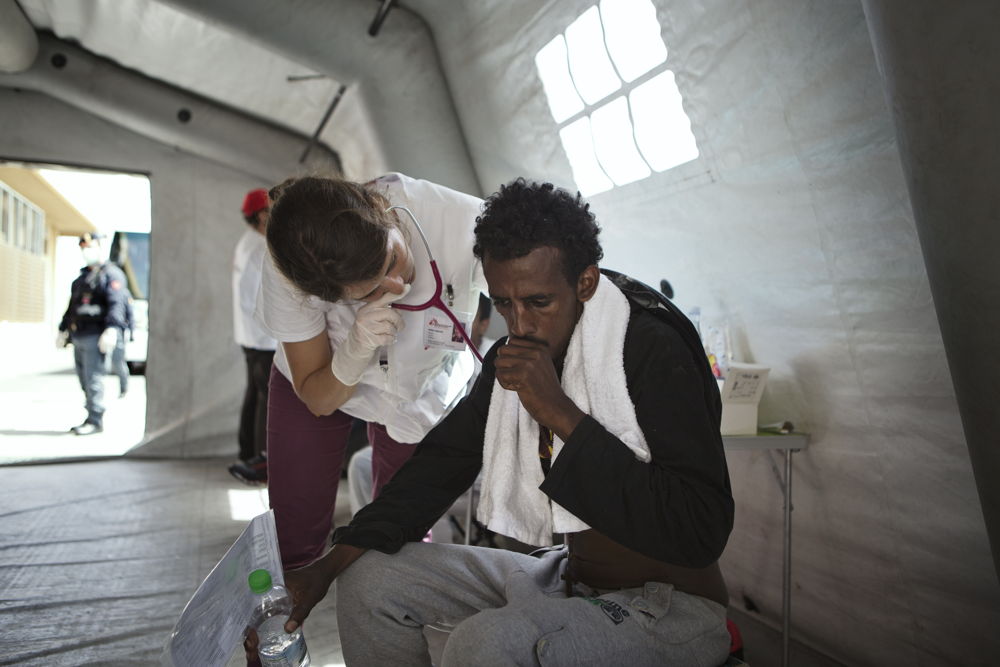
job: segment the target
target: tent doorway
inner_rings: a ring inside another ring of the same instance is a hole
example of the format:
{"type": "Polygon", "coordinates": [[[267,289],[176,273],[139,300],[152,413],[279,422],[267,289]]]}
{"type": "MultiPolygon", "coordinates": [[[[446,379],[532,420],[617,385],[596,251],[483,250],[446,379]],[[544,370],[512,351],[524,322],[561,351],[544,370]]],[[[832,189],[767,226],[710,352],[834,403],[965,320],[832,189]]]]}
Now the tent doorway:
{"type": "Polygon", "coordinates": [[[87,168],[0,160],[0,287],[0,344],[4,350],[4,363],[0,365],[0,441],[0,464],[28,463],[121,455],[141,442],[145,428],[146,397],[144,376],[148,327],[151,222],[150,183],[146,175],[87,168]],[[104,432],[79,437],[69,430],[86,419],[85,396],[77,373],[73,346],[56,347],[58,328],[70,300],[70,285],[80,273],[83,262],[79,242],[81,234],[99,235],[103,258],[121,268],[129,294],[132,330],[123,333],[124,346],[107,355],[103,381],[104,432]]]}

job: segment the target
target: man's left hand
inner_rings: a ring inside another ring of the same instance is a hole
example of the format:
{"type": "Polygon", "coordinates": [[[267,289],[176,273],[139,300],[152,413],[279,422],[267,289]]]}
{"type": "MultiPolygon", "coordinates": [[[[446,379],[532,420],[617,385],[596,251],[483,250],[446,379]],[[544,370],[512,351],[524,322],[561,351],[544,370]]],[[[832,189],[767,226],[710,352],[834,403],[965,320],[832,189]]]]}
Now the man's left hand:
{"type": "Polygon", "coordinates": [[[584,415],[563,390],[548,347],[543,344],[512,336],[505,345],[499,348],[495,363],[496,377],[502,388],[517,392],[522,405],[538,423],[553,430],[559,437],[565,440],[584,415]]]}
{"type": "Polygon", "coordinates": [[[292,593],[294,606],[288,621],[285,625],[285,632],[292,632],[301,625],[312,610],[326,595],[335,576],[322,558],[306,566],[296,569],[284,571],[285,585],[292,593]]]}

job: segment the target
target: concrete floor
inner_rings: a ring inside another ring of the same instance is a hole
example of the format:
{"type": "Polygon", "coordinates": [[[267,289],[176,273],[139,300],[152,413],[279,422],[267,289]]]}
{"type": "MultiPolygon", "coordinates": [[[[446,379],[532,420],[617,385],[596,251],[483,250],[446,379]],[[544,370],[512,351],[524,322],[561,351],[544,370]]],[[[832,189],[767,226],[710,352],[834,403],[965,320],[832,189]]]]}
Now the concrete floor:
{"type": "MultiPolygon", "coordinates": [[[[93,665],[116,666],[156,664],[168,635],[188,599],[253,516],[267,509],[266,489],[243,486],[225,472],[230,459],[164,460],[119,458],[141,440],[144,426],[145,378],[133,376],[127,398],[117,399],[117,377],[105,378],[108,403],[105,433],[79,438],[67,430],[84,419],[82,392],[72,369],[71,349],[36,356],[30,364],[8,363],[0,368],[0,465],[0,480],[0,665],[93,665]]],[[[315,609],[304,629],[314,666],[339,667],[343,664],[332,594],[315,609]]],[[[747,663],[756,666],[780,665],[780,634],[751,614],[734,609],[730,613],[743,631],[747,663]]],[[[799,667],[831,667],[837,663],[793,640],[790,663],[799,667]]],[[[340,487],[335,525],[350,521],[345,482],[340,487]]],[[[245,664],[239,648],[228,663],[233,667],[245,664]]]]}
{"type": "Polygon", "coordinates": [[[145,423],[145,377],[131,375],[126,398],[119,398],[119,382],[116,376],[104,376],[106,409],[103,433],[83,437],[72,434],[68,429],[85,421],[84,395],[74,370],[72,347],[56,350],[46,348],[43,353],[34,351],[30,367],[17,358],[5,358],[0,373],[0,464],[62,460],[77,460],[92,457],[121,455],[142,441],[145,423]]]}
{"type": "MultiPolygon", "coordinates": [[[[0,467],[0,487],[3,491],[0,523],[0,665],[76,666],[81,665],[149,665],[157,663],[168,634],[197,586],[244,529],[249,515],[267,509],[266,491],[243,486],[227,474],[225,459],[165,460],[160,461],[113,459],[101,461],[0,467]]],[[[319,667],[343,665],[331,595],[314,612],[304,628],[313,663],[319,667]]],[[[341,493],[336,521],[348,520],[346,494],[341,493]]],[[[237,651],[229,665],[243,665],[242,652],[237,651]]]]}
{"type": "MultiPolygon", "coordinates": [[[[37,666],[134,666],[156,664],[169,633],[190,596],[245,527],[249,518],[267,508],[266,490],[241,485],[226,473],[227,459],[171,460],[134,460],[118,458],[100,461],[0,467],[2,506],[0,513],[0,665],[37,666]]],[[[332,594],[316,608],[304,628],[314,666],[339,667],[343,664],[332,594]]],[[[732,612],[744,635],[747,663],[756,666],[780,665],[780,634],[746,613],[732,612]]],[[[790,663],[799,667],[831,667],[837,664],[793,640],[790,663]]],[[[340,488],[335,524],[349,521],[345,482],[340,488]]],[[[228,664],[232,667],[243,666],[242,651],[236,649],[228,664]]]]}

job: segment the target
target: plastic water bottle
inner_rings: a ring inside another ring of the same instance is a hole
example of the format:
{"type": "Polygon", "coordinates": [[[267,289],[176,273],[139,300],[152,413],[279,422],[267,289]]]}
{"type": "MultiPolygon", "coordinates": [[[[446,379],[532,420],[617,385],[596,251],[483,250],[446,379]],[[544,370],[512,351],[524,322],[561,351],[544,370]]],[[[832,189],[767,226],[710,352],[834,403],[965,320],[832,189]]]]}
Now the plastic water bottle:
{"type": "Polygon", "coordinates": [[[249,574],[248,581],[251,591],[256,594],[254,611],[250,625],[256,629],[259,638],[258,653],[263,667],[308,667],[311,663],[301,626],[291,633],[285,633],[284,626],[293,608],[292,596],[285,587],[273,584],[269,570],[259,569],[249,574]]]}

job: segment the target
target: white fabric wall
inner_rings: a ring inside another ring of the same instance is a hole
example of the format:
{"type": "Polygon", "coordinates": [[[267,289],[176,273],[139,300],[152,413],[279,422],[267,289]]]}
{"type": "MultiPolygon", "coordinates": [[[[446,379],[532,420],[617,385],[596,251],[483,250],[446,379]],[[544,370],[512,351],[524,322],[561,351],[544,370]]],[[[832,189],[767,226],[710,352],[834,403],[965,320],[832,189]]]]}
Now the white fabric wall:
{"type": "MultiPolygon", "coordinates": [[[[981,664],[1000,651],[1000,596],[901,167],[861,5],[853,0],[655,0],[676,74],[702,157],[677,169],[591,198],[604,228],[605,264],[653,284],[665,276],[673,283],[681,307],[702,306],[704,321],[728,321],[741,359],[772,366],[772,379],[761,409],[762,421],[790,419],[812,435],[810,450],[795,457],[794,636],[851,665],[981,664]]],[[[151,173],[154,209],[153,333],[150,350],[149,431],[160,436],[152,450],[186,455],[232,450],[243,364],[229,334],[228,260],[242,224],[233,210],[250,183],[247,175],[160,146],[36,94],[0,91],[0,155],[103,165],[151,173]]],[[[378,163],[410,162],[419,168],[423,154],[443,179],[480,183],[487,192],[519,174],[573,187],[532,59],[538,50],[594,1],[562,0],[541,5],[530,0],[408,4],[428,22],[476,174],[470,175],[462,142],[452,140],[448,118],[419,117],[454,146],[454,163],[440,158],[450,153],[405,127],[407,105],[376,104],[370,81],[361,90],[352,123],[377,116],[378,163]]],[[[781,499],[767,453],[729,455],[738,521],[723,563],[737,607],[745,594],[776,624],[780,612],[781,499]]],[[[241,33],[305,56],[320,69],[336,69],[337,50],[314,48],[323,24],[296,49],[294,24],[287,31],[266,30],[269,9],[263,3],[213,3],[213,17],[227,8],[241,33]]],[[[404,57],[379,70],[378,102],[404,81],[434,81],[426,58],[410,63],[404,57]]],[[[381,39],[413,23],[408,14],[391,13],[381,39]]],[[[344,70],[363,79],[363,59],[352,60],[344,70]]],[[[330,8],[301,2],[326,20],[330,8]]],[[[424,48],[407,41],[403,53],[424,48]]]]}
{"type": "Polygon", "coordinates": [[[76,164],[147,173],[150,177],[152,205],[150,327],[147,375],[147,444],[143,453],[187,456],[236,455],[235,432],[245,376],[242,354],[232,339],[230,265],[236,242],[246,227],[238,209],[247,190],[264,185],[245,173],[176,151],[40,94],[0,89],[0,156],[58,163],[76,164]]]}
{"type": "MultiPolygon", "coordinates": [[[[860,2],[781,0],[657,0],[659,21],[702,155],[695,163],[590,198],[604,228],[605,264],[656,285],[662,276],[671,280],[681,307],[701,305],[704,321],[729,321],[739,359],[771,365],[773,371],[760,413],[762,422],[789,419],[812,435],[810,450],[795,457],[793,591],[794,636],[849,664],[980,664],[1000,649],[1000,599],[964,438],[883,91],[860,2]]],[[[413,4],[431,25],[481,183],[487,191],[520,174],[574,187],[533,63],[534,54],[594,1],[467,3],[463,10],[419,0],[413,4]]],[[[737,524],[723,563],[735,603],[749,595],[768,621],[779,622],[781,571],[781,498],[767,453],[733,453],[728,456],[737,504],[737,524]]]]}

